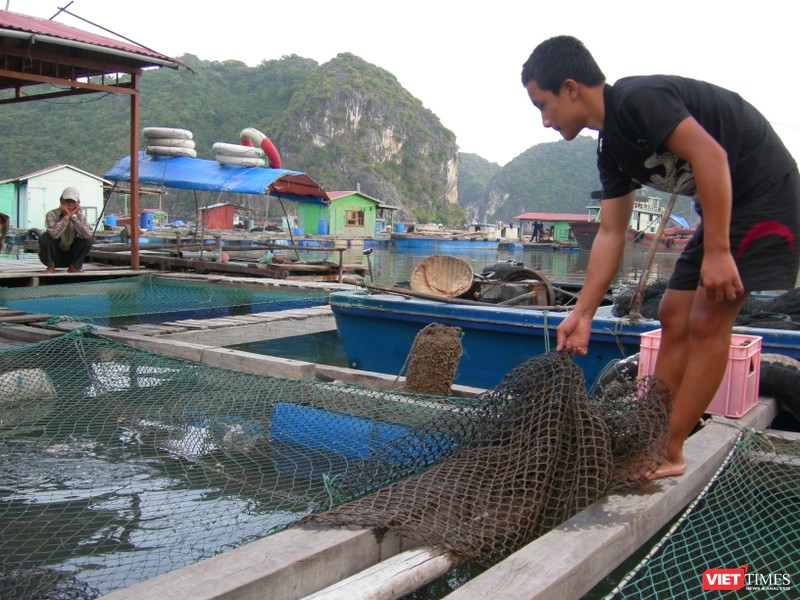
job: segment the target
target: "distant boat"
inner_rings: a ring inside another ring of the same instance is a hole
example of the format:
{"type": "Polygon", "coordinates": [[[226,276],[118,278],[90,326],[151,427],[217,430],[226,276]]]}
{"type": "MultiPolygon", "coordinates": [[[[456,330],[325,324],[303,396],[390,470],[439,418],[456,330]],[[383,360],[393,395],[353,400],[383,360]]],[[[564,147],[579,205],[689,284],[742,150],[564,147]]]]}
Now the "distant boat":
{"type": "MultiPolygon", "coordinates": [[[[668,224],[660,239],[656,241],[656,234],[663,216],[664,209],[661,205],[661,198],[637,194],[626,237],[630,246],[634,245],[643,250],[649,249],[655,243],[659,252],[681,252],[694,234],[695,230],[683,219],[676,215],[670,215],[668,224]]],[[[580,246],[582,250],[590,250],[600,226],[600,211],[599,192],[592,192],[592,202],[587,207],[589,214],[589,221],[573,221],[569,223],[575,239],[580,246]]]]}
{"type": "Polygon", "coordinates": [[[476,250],[481,249],[497,249],[498,245],[501,240],[500,232],[494,224],[473,224],[471,231],[458,231],[426,228],[417,226],[414,231],[404,232],[395,231],[391,235],[391,243],[399,249],[410,249],[427,251],[433,254],[462,249],[476,250]]]}

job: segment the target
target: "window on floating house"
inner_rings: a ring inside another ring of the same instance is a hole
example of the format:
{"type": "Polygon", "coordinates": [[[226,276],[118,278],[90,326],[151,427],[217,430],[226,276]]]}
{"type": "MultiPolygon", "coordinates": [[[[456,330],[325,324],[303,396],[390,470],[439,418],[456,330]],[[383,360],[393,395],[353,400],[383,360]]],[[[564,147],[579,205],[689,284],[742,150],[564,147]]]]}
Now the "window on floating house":
{"type": "Polygon", "coordinates": [[[365,210],[346,210],[346,226],[351,227],[363,227],[365,223],[365,210]]]}

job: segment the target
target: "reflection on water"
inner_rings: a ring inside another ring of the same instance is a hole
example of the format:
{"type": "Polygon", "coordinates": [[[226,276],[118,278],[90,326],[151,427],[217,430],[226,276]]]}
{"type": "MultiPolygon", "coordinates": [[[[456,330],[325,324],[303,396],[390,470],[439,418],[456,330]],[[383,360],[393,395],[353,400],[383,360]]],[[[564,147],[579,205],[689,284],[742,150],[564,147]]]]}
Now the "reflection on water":
{"type": "MultiPolygon", "coordinates": [[[[514,249],[506,250],[477,250],[472,248],[463,250],[448,249],[446,253],[457,257],[470,263],[476,273],[480,273],[486,267],[496,262],[509,260],[522,263],[525,268],[536,270],[556,282],[578,283],[583,281],[589,257],[589,252],[514,249]]],[[[342,254],[345,264],[372,266],[375,283],[387,286],[409,280],[414,266],[420,261],[437,252],[418,249],[406,250],[382,243],[366,247],[373,252],[368,257],[364,253],[365,248],[356,247],[349,249],[342,254]]],[[[616,282],[621,283],[639,282],[648,252],[630,247],[626,252],[616,282]]],[[[647,279],[667,278],[672,271],[678,253],[656,253],[647,279]]],[[[299,251],[300,260],[333,260],[339,257],[329,253],[311,251],[299,251]]],[[[22,254],[25,259],[38,260],[35,254],[22,254]]],[[[20,258],[9,255],[0,255],[5,258],[20,258]]],[[[297,258],[293,252],[290,258],[297,258]]]]}
{"type": "MultiPolygon", "coordinates": [[[[583,281],[588,263],[589,252],[538,250],[476,250],[470,249],[462,251],[448,251],[447,253],[469,262],[476,273],[480,273],[491,264],[502,261],[512,261],[520,263],[526,268],[537,271],[555,282],[579,283],[583,281]]],[[[359,264],[368,266],[367,257],[371,264],[375,283],[388,286],[400,282],[409,280],[415,264],[433,254],[416,249],[412,252],[401,250],[389,245],[380,245],[372,248],[373,252],[369,257],[365,256],[362,248],[352,248],[344,253],[344,261],[348,264],[359,264]]],[[[645,266],[647,253],[631,249],[625,253],[616,281],[618,283],[638,283],[645,266]]],[[[656,253],[650,268],[648,280],[668,277],[671,273],[678,253],[656,253]]]]}

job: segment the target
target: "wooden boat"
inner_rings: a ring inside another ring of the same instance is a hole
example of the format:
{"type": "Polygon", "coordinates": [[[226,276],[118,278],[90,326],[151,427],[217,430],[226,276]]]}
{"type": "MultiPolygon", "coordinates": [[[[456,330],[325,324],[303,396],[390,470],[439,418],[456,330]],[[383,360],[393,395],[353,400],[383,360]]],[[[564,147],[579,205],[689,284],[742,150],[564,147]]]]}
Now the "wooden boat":
{"type": "MultiPolygon", "coordinates": [[[[355,368],[397,375],[401,372],[417,333],[428,324],[434,322],[462,328],[462,353],[454,383],[483,388],[493,387],[511,369],[538,354],[552,350],[557,346],[556,329],[569,312],[565,309],[556,307],[547,309],[476,302],[459,303],[457,299],[436,299],[397,289],[390,293],[365,290],[334,292],[329,298],[348,363],[355,368]]],[[[576,362],[583,370],[588,386],[594,381],[609,362],[639,353],[641,333],[660,329],[660,322],[654,319],[632,320],[613,316],[611,305],[601,306],[592,322],[591,341],[587,355],[576,357],[576,362]]],[[[800,331],[751,327],[734,327],[735,333],[762,336],[761,352],[780,354],[800,360],[800,331]]]]}
{"type": "MultiPolygon", "coordinates": [[[[635,247],[646,251],[655,244],[659,252],[681,252],[693,235],[695,230],[677,217],[669,216],[670,220],[660,239],[656,242],[656,234],[664,212],[660,198],[638,194],[634,202],[634,206],[626,237],[630,247],[635,247]]],[[[599,196],[595,191],[592,202],[586,207],[589,212],[589,221],[569,221],[575,239],[583,250],[590,250],[600,226],[600,207],[599,196]]]]}

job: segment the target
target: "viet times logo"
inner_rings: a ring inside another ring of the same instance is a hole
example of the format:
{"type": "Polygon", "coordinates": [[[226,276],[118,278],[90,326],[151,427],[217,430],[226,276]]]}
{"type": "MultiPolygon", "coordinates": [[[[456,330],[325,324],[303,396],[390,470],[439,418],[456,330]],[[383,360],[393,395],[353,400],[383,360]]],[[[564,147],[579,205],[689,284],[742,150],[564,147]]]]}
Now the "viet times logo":
{"type": "Polygon", "coordinates": [[[751,591],[787,591],[792,587],[792,581],[788,574],[780,573],[761,574],[757,573],[749,573],[747,565],[743,565],[736,569],[714,568],[708,569],[702,573],[702,590],[722,590],[727,591],[745,589],[751,591]]]}

